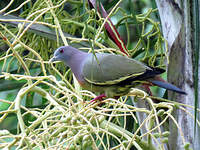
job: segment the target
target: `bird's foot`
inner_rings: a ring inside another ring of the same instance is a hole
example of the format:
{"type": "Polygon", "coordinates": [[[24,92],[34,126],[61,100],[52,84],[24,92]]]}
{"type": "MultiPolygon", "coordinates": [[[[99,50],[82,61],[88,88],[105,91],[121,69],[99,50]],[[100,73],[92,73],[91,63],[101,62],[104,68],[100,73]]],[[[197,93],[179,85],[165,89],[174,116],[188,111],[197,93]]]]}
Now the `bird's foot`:
{"type": "Polygon", "coordinates": [[[105,99],[106,95],[104,94],[102,94],[96,97],[90,101],[91,103],[97,101],[97,100],[102,101],[104,97],[105,99]]]}
{"type": "Polygon", "coordinates": [[[153,95],[151,91],[150,86],[151,86],[153,85],[146,84],[142,84],[144,88],[145,88],[147,93],[151,96],[153,95]]]}

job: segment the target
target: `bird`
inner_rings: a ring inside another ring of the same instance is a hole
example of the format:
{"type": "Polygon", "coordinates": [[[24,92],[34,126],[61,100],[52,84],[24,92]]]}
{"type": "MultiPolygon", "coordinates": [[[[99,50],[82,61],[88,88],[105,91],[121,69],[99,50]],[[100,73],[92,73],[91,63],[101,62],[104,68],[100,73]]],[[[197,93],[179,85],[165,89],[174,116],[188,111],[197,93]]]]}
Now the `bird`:
{"type": "Polygon", "coordinates": [[[116,98],[127,95],[130,92],[131,88],[135,87],[143,83],[151,85],[155,85],[181,94],[187,94],[184,91],[172,84],[160,79],[159,75],[165,72],[165,70],[161,68],[153,68],[146,65],[134,59],[125,56],[107,53],[89,53],[81,51],[71,46],[61,46],[54,52],[53,57],[48,62],[61,61],[67,66],[70,67],[81,87],[87,90],[94,92],[101,93],[93,100],[101,99],[105,97],[110,98],[116,98]]]}

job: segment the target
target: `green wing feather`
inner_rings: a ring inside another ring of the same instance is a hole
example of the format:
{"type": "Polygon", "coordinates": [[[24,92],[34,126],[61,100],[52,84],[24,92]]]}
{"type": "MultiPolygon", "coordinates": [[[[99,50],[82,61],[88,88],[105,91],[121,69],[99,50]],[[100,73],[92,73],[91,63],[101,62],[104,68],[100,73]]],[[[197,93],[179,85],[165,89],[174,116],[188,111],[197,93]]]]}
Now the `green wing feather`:
{"type": "Polygon", "coordinates": [[[152,69],[139,62],[135,60],[128,58],[124,56],[110,54],[100,53],[95,55],[98,57],[96,57],[92,54],[88,55],[88,56],[83,63],[83,69],[82,71],[84,79],[90,83],[98,85],[109,85],[116,84],[127,79],[131,77],[135,77],[144,73],[147,69],[150,70],[152,69]]]}

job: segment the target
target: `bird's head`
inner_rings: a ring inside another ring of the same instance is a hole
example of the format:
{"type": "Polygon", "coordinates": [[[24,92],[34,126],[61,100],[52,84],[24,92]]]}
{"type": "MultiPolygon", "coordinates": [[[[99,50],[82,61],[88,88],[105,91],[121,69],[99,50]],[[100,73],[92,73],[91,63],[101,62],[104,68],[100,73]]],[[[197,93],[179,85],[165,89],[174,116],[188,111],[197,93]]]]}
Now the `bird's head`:
{"type": "Polygon", "coordinates": [[[71,57],[74,53],[74,48],[70,46],[61,46],[63,47],[59,47],[54,53],[54,56],[51,58],[49,62],[60,61],[62,61],[66,63],[70,60],[71,57]]]}

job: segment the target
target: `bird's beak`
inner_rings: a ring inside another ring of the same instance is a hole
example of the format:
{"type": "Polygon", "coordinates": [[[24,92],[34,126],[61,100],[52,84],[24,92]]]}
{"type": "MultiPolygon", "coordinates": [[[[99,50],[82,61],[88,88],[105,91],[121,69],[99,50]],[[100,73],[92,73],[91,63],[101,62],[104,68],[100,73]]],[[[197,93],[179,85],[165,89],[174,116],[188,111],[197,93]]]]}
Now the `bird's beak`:
{"type": "Polygon", "coordinates": [[[57,60],[55,56],[53,56],[49,61],[49,63],[51,63],[57,60]]]}

